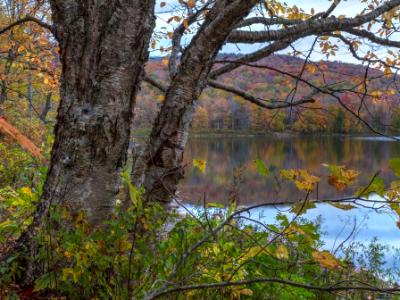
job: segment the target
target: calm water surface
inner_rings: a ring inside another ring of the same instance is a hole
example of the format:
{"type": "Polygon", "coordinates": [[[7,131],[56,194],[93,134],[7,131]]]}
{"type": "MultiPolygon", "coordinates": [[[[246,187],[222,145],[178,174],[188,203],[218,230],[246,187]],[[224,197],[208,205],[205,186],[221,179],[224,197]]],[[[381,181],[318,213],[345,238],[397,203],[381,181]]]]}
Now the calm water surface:
{"type": "Polygon", "coordinates": [[[267,202],[297,201],[303,198],[304,194],[299,193],[293,185],[282,183],[280,190],[276,185],[274,176],[263,177],[258,175],[254,163],[255,159],[263,160],[272,171],[277,171],[281,169],[306,169],[312,174],[323,177],[317,193],[312,197],[329,198],[352,194],[353,190],[347,190],[340,194],[327,184],[328,171],[322,164],[330,164],[343,165],[352,169],[358,170],[361,174],[356,186],[366,185],[371,177],[375,172],[380,171],[380,176],[389,181],[395,179],[388,166],[388,161],[394,157],[400,157],[400,142],[380,138],[340,137],[313,137],[289,136],[278,138],[265,137],[205,138],[192,138],[188,144],[185,161],[188,165],[185,179],[181,184],[179,197],[187,202],[193,202],[204,198],[204,192],[210,201],[223,203],[227,201],[232,187],[234,170],[241,169],[241,182],[239,186],[240,202],[244,205],[267,202]],[[204,174],[190,167],[192,159],[202,159],[207,161],[207,167],[204,174]]]}
{"type": "MultiPolygon", "coordinates": [[[[375,172],[380,171],[380,176],[387,182],[396,179],[388,167],[388,161],[394,157],[400,157],[400,142],[380,138],[340,137],[315,137],[288,136],[284,137],[274,137],[194,138],[190,139],[185,156],[185,160],[188,165],[185,178],[180,186],[178,196],[185,204],[193,207],[202,202],[205,196],[208,201],[213,202],[227,203],[230,195],[234,170],[240,168],[241,172],[239,190],[240,204],[247,205],[267,202],[271,203],[285,201],[299,201],[304,198],[304,193],[299,193],[291,183],[283,183],[278,187],[273,176],[263,177],[257,174],[254,159],[262,159],[271,170],[276,172],[281,169],[301,168],[306,169],[312,174],[321,176],[322,180],[317,191],[313,193],[312,198],[329,199],[352,195],[355,188],[367,185],[371,177],[375,172]],[[341,165],[357,170],[361,173],[354,189],[349,189],[339,193],[327,183],[327,169],[321,165],[325,163],[341,165]],[[207,161],[207,166],[204,174],[189,166],[193,159],[202,159],[207,161]]],[[[305,216],[310,219],[322,218],[322,229],[325,233],[324,239],[326,248],[333,247],[347,236],[352,231],[353,226],[357,226],[357,234],[353,239],[363,242],[368,242],[374,237],[378,237],[380,241],[395,247],[400,247],[400,230],[396,227],[397,216],[387,212],[378,212],[370,209],[360,208],[345,212],[326,204],[322,204],[307,212],[305,216]]],[[[281,211],[290,215],[286,208],[272,206],[255,210],[252,214],[273,221],[276,214],[281,211]]]]}

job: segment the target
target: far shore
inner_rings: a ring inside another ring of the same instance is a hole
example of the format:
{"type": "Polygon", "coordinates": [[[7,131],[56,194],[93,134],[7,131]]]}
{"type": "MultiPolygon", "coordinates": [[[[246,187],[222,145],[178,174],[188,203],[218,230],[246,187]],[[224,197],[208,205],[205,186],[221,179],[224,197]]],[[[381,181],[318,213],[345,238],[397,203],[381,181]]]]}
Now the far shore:
{"type": "MultiPolygon", "coordinates": [[[[382,136],[370,133],[344,133],[322,132],[309,132],[311,133],[302,132],[288,131],[280,132],[249,130],[228,130],[191,130],[189,136],[192,138],[202,138],[225,137],[255,137],[260,136],[282,138],[294,136],[299,136],[330,137],[369,137],[373,138],[382,136]]],[[[149,136],[150,132],[150,129],[138,129],[133,131],[133,136],[140,138],[149,136]]],[[[388,138],[393,135],[387,134],[388,138]]]]}

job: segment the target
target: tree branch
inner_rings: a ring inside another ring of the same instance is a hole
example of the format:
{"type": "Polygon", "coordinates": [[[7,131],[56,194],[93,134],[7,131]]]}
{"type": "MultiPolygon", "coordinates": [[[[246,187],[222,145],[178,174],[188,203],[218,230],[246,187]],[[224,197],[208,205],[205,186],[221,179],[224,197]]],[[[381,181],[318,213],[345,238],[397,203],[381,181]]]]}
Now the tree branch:
{"type": "Polygon", "coordinates": [[[360,15],[353,18],[345,18],[341,19],[334,17],[323,19],[314,20],[312,19],[307,20],[300,24],[289,28],[267,31],[246,31],[238,30],[233,32],[228,38],[228,42],[233,43],[257,43],[273,41],[285,39],[295,35],[299,35],[303,37],[315,34],[323,34],[324,32],[341,31],[360,26],[373,20],[379,16],[395,8],[400,5],[400,0],[391,0],[370,12],[364,15],[360,15]]]}
{"type": "Polygon", "coordinates": [[[301,24],[305,21],[300,19],[294,20],[290,20],[282,18],[274,18],[256,17],[252,17],[239,22],[236,28],[239,28],[253,25],[257,24],[261,24],[266,26],[279,25],[284,25],[288,26],[301,24]]]}
{"type": "MultiPolygon", "coordinates": [[[[272,100],[270,101],[256,97],[249,93],[236,87],[225,84],[216,80],[209,79],[207,84],[211,87],[229,92],[243,98],[243,99],[263,108],[272,110],[285,108],[297,106],[308,103],[314,103],[316,99],[311,99],[316,93],[297,101],[292,102],[280,101],[276,101],[272,100]]],[[[161,83],[145,74],[144,81],[160,90],[161,92],[166,93],[168,88],[161,83]]]]}
{"type": "MultiPolygon", "coordinates": [[[[342,285],[320,286],[311,285],[283,279],[277,278],[257,278],[253,279],[237,281],[225,282],[209,283],[203,284],[183,286],[167,289],[156,294],[152,295],[145,299],[153,300],[169,294],[180,292],[196,290],[213,289],[218,289],[226,287],[239,286],[243,286],[250,285],[258,283],[276,283],[310,290],[314,290],[324,292],[334,292],[350,290],[359,290],[375,292],[383,292],[388,294],[392,294],[400,291],[399,287],[386,288],[382,288],[365,284],[365,282],[355,286],[349,285],[344,286],[342,285]]],[[[349,281],[348,284],[349,284],[355,281],[349,281]]]]}
{"type": "Polygon", "coordinates": [[[359,37],[365,38],[371,41],[372,42],[380,45],[393,47],[400,48],[400,42],[391,40],[386,38],[382,38],[378,37],[371,32],[370,32],[366,30],[350,28],[345,30],[344,31],[353,35],[355,35],[359,37]]]}
{"type": "Polygon", "coordinates": [[[294,43],[295,38],[291,38],[283,41],[278,41],[268,45],[261,49],[250,54],[245,55],[241,57],[235,61],[230,61],[223,66],[210,72],[210,78],[216,79],[215,78],[224,74],[230,72],[239,67],[244,63],[255,62],[272,54],[278,51],[287,48],[293,41],[294,43]]]}
{"type": "Polygon", "coordinates": [[[49,30],[50,32],[54,34],[54,30],[53,26],[44,22],[39,19],[32,16],[27,15],[27,16],[12,23],[5,27],[1,29],[0,30],[0,34],[4,34],[6,32],[10,30],[16,26],[29,22],[33,22],[42,27],[49,30]]]}
{"type": "Polygon", "coordinates": [[[164,85],[153,78],[152,78],[146,74],[145,73],[144,80],[144,81],[160,90],[161,91],[165,93],[166,91],[167,93],[168,87],[164,85]]]}
{"type": "Polygon", "coordinates": [[[302,105],[308,103],[315,103],[315,100],[311,97],[307,97],[303,99],[296,101],[291,102],[281,101],[272,101],[274,100],[269,101],[256,97],[240,89],[220,82],[215,80],[209,80],[208,85],[214,88],[226,91],[234,94],[239,96],[248,101],[258,106],[271,110],[275,109],[279,109],[302,105]]]}

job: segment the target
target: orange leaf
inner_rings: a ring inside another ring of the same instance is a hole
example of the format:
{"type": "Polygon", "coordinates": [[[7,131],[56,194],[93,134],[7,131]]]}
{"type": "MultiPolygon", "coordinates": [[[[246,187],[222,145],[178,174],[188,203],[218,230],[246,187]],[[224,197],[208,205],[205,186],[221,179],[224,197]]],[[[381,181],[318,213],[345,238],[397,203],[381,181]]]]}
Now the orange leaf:
{"type": "Polygon", "coordinates": [[[0,117],[0,132],[4,133],[18,142],[18,144],[29,152],[40,161],[43,163],[46,163],[46,159],[44,157],[41,153],[38,147],[34,145],[32,141],[24,135],[16,128],[9,123],[8,123],[4,117],[0,117]]]}

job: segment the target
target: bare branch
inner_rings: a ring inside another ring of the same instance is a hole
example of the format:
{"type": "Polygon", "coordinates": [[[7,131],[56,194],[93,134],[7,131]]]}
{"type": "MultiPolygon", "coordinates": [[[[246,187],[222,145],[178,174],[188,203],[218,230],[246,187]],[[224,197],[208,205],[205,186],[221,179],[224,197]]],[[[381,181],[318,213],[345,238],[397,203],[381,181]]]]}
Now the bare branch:
{"type": "Polygon", "coordinates": [[[216,79],[215,78],[224,74],[230,72],[239,67],[244,63],[255,62],[272,54],[280,50],[287,48],[294,40],[294,38],[285,40],[281,41],[278,41],[268,45],[261,49],[250,54],[245,55],[241,57],[235,61],[230,61],[225,65],[215,70],[210,73],[210,78],[216,79]]]}
{"type": "Polygon", "coordinates": [[[166,92],[167,92],[168,87],[163,85],[163,84],[153,78],[152,78],[146,74],[144,77],[144,81],[160,90],[161,91],[165,93],[166,92]]]}
{"type": "Polygon", "coordinates": [[[171,78],[176,74],[177,68],[178,57],[181,50],[181,41],[184,34],[188,26],[192,25],[196,21],[198,16],[208,7],[211,1],[209,0],[204,4],[202,8],[193,13],[190,14],[187,19],[183,22],[174,30],[172,38],[172,48],[171,53],[168,64],[170,76],[171,78]]]}
{"type": "Polygon", "coordinates": [[[391,40],[386,38],[382,38],[378,37],[371,32],[367,31],[368,30],[356,29],[353,28],[344,30],[346,32],[359,37],[366,38],[372,42],[380,45],[393,47],[400,48],[400,42],[391,40]]]}
{"type": "Polygon", "coordinates": [[[341,0],[336,0],[338,1],[333,1],[333,2],[330,7],[329,7],[327,11],[319,13],[313,16],[311,19],[316,19],[320,17],[325,18],[329,17],[339,4],[340,4],[341,0]]]}
{"type": "Polygon", "coordinates": [[[146,299],[153,300],[169,294],[180,292],[196,290],[213,289],[218,289],[226,287],[239,286],[245,286],[254,284],[259,283],[276,283],[305,289],[326,292],[334,292],[350,290],[359,290],[375,292],[381,292],[389,294],[400,292],[400,287],[382,288],[370,285],[365,283],[354,281],[350,281],[346,282],[347,284],[356,283],[359,285],[342,285],[320,286],[311,285],[283,279],[279,278],[256,278],[254,279],[244,280],[238,281],[222,282],[183,286],[167,289],[150,296],[146,299]]]}
{"type": "Polygon", "coordinates": [[[251,17],[240,22],[235,28],[239,28],[253,25],[257,24],[261,24],[266,26],[279,25],[284,25],[288,26],[292,25],[296,25],[300,24],[304,22],[304,20],[299,19],[295,20],[291,20],[282,18],[275,18],[255,17],[251,17]]]}
{"type": "Polygon", "coordinates": [[[209,80],[208,85],[214,88],[226,91],[234,94],[239,96],[248,101],[258,106],[271,110],[275,109],[279,109],[302,105],[308,103],[313,103],[316,101],[311,97],[307,97],[303,99],[296,101],[291,102],[281,101],[273,101],[275,100],[268,101],[254,96],[240,89],[220,82],[215,80],[209,80]]]}

